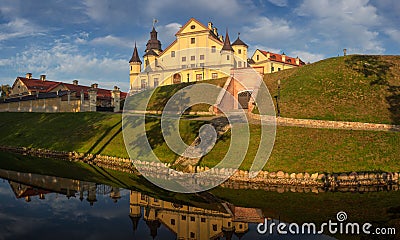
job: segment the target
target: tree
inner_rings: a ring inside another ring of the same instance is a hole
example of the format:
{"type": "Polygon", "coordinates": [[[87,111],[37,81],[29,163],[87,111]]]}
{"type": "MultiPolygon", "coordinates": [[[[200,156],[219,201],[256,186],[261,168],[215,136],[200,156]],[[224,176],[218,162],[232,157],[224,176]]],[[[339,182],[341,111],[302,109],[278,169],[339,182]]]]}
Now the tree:
{"type": "Polygon", "coordinates": [[[0,92],[1,90],[1,98],[5,98],[8,97],[11,91],[11,89],[10,85],[7,84],[5,85],[2,84],[1,87],[0,92]]]}

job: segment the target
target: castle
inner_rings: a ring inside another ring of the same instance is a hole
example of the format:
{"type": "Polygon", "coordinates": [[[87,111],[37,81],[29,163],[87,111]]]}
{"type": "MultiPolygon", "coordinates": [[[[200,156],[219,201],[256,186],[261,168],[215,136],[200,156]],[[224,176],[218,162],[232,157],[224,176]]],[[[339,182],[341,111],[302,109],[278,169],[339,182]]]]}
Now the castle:
{"type": "Polygon", "coordinates": [[[175,35],[176,39],[166,48],[163,51],[161,43],[158,39],[154,25],[150,34],[150,38],[147,43],[145,53],[143,56],[144,64],[142,69],[142,62],[139,56],[136,44],[135,44],[132,56],[129,62],[130,68],[130,92],[133,93],[141,91],[148,88],[154,88],[158,86],[220,78],[229,76],[231,69],[252,68],[262,74],[270,73],[303,65],[306,64],[297,57],[293,58],[285,55],[284,53],[280,54],[273,53],[258,49],[254,53],[251,58],[248,58],[248,45],[240,39],[240,33],[235,41],[231,43],[227,29],[224,37],[218,33],[218,29],[210,22],[206,26],[192,17],[175,35]]]}

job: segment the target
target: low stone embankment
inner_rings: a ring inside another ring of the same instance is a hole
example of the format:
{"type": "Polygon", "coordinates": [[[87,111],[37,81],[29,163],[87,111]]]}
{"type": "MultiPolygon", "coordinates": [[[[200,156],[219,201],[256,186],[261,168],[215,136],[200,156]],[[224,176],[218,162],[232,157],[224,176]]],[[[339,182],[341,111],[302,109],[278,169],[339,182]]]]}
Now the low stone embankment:
{"type": "MultiPolygon", "coordinates": [[[[399,172],[382,172],[378,173],[362,172],[342,173],[338,174],[320,173],[286,173],[282,171],[274,172],[260,171],[256,177],[252,177],[255,173],[239,170],[223,168],[219,169],[215,168],[211,169],[199,166],[195,167],[190,166],[186,169],[188,173],[203,173],[207,172],[207,178],[210,183],[198,183],[209,185],[212,181],[216,181],[227,176],[232,176],[220,186],[235,189],[263,189],[272,191],[283,192],[291,191],[294,192],[322,192],[334,190],[341,191],[360,191],[364,192],[386,190],[399,190],[399,172]]],[[[49,158],[54,158],[72,161],[78,161],[114,170],[130,173],[139,174],[130,159],[63,151],[54,151],[50,150],[21,147],[12,147],[0,146],[0,150],[5,151],[34,156],[49,158]]],[[[136,160],[134,165],[159,178],[167,179],[174,175],[176,178],[177,172],[170,168],[170,164],[156,163],[152,163],[136,160]]]]}

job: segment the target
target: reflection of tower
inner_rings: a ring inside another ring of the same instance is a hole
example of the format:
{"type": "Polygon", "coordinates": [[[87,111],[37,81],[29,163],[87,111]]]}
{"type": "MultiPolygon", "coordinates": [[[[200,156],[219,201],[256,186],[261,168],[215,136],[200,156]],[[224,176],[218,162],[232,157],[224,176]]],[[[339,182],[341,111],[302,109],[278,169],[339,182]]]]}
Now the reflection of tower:
{"type": "Polygon", "coordinates": [[[112,187],[112,189],[110,193],[110,198],[114,200],[113,201],[115,204],[118,200],[119,199],[121,198],[120,191],[118,187],[112,187]]]}
{"type": "Polygon", "coordinates": [[[94,184],[92,185],[90,185],[88,191],[88,195],[86,200],[90,203],[90,206],[93,206],[94,202],[96,202],[97,201],[96,196],[96,185],[94,184]]]}
{"type": "Polygon", "coordinates": [[[150,230],[150,234],[154,240],[157,235],[157,233],[158,229],[161,225],[160,221],[156,220],[146,220],[146,223],[150,230]]]}
{"type": "Polygon", "coordinates": [[[141,212],[141,208],[139,205],[135,205],[139,202],[139,194],[138,196],[137,192],[131,191],[130,194],[130,212],[129,216],[132,222],[133,226],[133,230],[136,231],[139,221],[142,216],[141,212]]]}

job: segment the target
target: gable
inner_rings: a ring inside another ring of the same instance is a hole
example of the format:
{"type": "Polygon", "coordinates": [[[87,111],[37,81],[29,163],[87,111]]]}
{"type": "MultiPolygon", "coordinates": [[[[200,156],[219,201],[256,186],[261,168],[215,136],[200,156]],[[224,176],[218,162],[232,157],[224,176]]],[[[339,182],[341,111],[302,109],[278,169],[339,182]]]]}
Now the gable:
{"type": "Polygon", "coordinates": [[[17,78],[14,83],[11,89],[11,91],[10,95],[16,95],[22,93],[28,93],[29,90],[28,89],[26,85],[18,78],[17,78]]]}
{"type": "Polygon", "coordinates": [[[204,31],[209,31],[209,29],[201,23],[195,19],[193,18],[191,18],[185,25],[181,27],[181,29],[175,34],[177,35],[181,35],[193,33],[204,31]]]}
{"type": "Polygon", "coordinates": [[[258,48],[254,53],[252,57],[251,58],[253,61],[257,63],[258,62],[262,61],[267,60],[267,58],[258,48]],[[257,59],[257,54],[259,57],[258,61],[257,59]]]}

